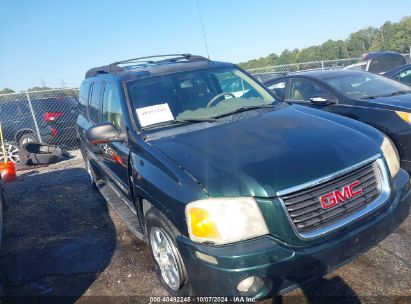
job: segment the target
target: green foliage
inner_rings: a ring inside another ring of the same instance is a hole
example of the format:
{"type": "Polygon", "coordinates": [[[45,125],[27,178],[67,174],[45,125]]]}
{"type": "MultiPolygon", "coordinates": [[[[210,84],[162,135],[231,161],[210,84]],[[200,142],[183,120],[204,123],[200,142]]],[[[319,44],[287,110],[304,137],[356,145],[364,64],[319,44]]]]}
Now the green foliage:
{"type": "Polygon", "coordinates": [[[278,65],[324,60],[328,60],[360,57],[364,53],[371,51],[388,50],[403,53],[409,52],[409,46],[411,46],[411,16],[406,16],[399,23],[394,23],[387,21],[380,28],[369,27],[350,34],[346,40],[329,40],[320,45],[308,47],[300,50],[298,49],[291,50],[286,49],[279,55],[274,53],[267,56],[245,62],[238,64],[243,68],[247,69],[278,65]]]}
{"type": "Polygon", "coordinates": [[[15,91],[11,89],[7,88],[3,88],[5,89],[0,90],[0,94],[8,94],[15,93],[15,91]]]}

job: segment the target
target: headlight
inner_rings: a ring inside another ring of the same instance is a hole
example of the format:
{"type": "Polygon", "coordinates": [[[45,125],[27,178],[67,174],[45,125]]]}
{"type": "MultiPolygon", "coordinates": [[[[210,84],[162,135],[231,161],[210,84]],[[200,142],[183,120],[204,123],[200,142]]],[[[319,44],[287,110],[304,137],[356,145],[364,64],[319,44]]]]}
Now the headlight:
{"type": "Polygon", "coordinates": [[[248,239],[268,234],[268,230],[266,224],[256,201],[252,198],[243,197],[245,198],[214,198],[196,201],[192,202],[187,205],[185,210],[190,238],[194,241],[199,243],[208,242],[212,242],[216,244],[226,244],[248,239]]]}
{"type": "Polygon", "coordinates": [[[396,114],[404,121],[409,124],[411,124],[411,113],[399,111],[395,111],[396,114]]]}
{"type": "Polygon", "coordinates": [[[396,176],[399,170],[400,166],[400,162],[398,152],[395,146],[392,142],[388,137],[384,137],[384,139],[380,147],[383,153],[389,168],[392,177],[396,176]]]}

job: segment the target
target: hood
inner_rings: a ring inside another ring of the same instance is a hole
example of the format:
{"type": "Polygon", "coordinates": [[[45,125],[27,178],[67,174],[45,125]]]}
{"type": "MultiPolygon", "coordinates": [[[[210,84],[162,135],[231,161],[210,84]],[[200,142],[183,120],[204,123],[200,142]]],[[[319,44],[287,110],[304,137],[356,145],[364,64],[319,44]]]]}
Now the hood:
{"type": "Polygon", "coordinates": [[[161,151],[191,174],[194,178],[206,188],[210,196],[241,196],[274,197],[276,192],[320,178],[353,165],[379,153],[379,144],[360,131],[355,131],[350,125],[358,130],[363,129],[379,138],[379,133],[360,123],[333,114],[298,106],[290,106],[285,108],[260,115],[223,124],[196,131],[162,138],[150,141],[152,145],[161,151]]]}
{"type": "Polygon", "coordinates": [[[366,105],[369,106],[380,105],[384,105],[386,109],[386,105],[387,106],[392,110],[401,110],[411,112],[411,93],[406,94],[387,97],[380,97],[375,99],[367,100],[366,105]]]}

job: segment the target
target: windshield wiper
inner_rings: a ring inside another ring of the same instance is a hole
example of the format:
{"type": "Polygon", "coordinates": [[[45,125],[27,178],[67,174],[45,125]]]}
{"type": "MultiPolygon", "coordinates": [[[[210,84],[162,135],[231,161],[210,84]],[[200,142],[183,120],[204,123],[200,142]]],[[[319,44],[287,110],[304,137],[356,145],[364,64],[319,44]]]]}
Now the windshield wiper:
{"type": "Polygon", "coordinates": [[[384,97],[389,97],[393,96],[402,95],[406,94],[411,93],[411,90],[402,90],[398,91],[387,94],[378,95],[374,96],[370,96],[362,98],[363,99],[374,99],[384,97]]]}
{"type": "Polygon", "coordinates": [[[170,126],[178,124],[196,123],[205,122],[214,122],[217,120],[214,118],[189,118],[185,119],[176,119],[174,120],[161,122],[153,124],[143,127],[143,129],[149,129],[161,127],[170,126]]]}
{"type": "Polygon", "coordinates": [[[242,112],[252,110],[263,108],[275,108],[278,106],[271,104],[264,104],[266,105],[261,105],[247,106],[241,107],[229,112],[224,113],[216,116],[213,116],[213,118],[219,118],[231,115],[242,112]]]}

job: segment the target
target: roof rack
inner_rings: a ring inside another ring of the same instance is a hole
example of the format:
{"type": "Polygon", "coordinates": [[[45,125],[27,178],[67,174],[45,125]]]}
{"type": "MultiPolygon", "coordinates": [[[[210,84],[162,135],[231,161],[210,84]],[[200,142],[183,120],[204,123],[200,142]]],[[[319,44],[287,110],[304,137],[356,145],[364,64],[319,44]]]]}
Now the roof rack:
{"type": "Polygon", "coordinates": [[[211,62],[210,60],[202,56],[197,55],[185,54],[170,54],[168,55],[158,55],[142,57],[134,58],[116,62],[104,66],[98,67],[93,68],[87,71],[85,78],[89,78],[94,77],[100,74],[107,74],[118,73],[123,72],[131,68],[144,65],[150,65],[163,64],[183,61],[187,62],[191,62],[206,61],[211,62]],[[158,60],[153,60],[156,58],[164,58],[169,56],[170,58],[158,60]]]}

